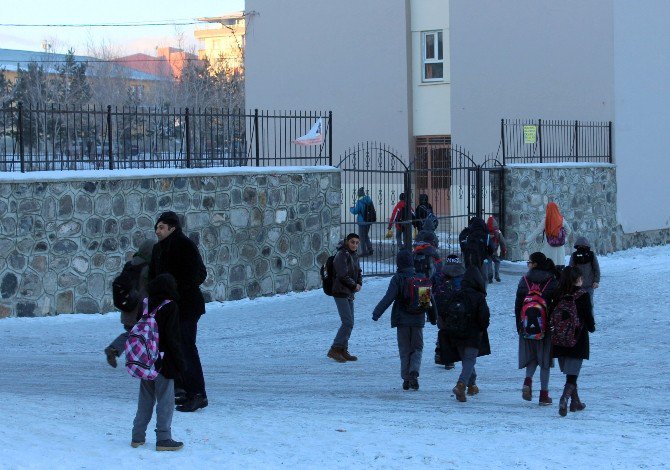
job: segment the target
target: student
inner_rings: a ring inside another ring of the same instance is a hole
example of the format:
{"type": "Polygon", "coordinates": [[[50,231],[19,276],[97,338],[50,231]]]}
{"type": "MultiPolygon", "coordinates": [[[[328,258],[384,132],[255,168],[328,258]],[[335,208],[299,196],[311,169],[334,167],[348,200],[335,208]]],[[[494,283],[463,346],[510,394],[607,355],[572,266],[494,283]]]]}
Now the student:
{"type": "MultiPolygon", "coordinates": [[[[400,193],[399,200],[394,207],[388,223],[386,238],[392,238],[392,228],[395,224],[395,236],[397,248],[400,249],[404,248],[404,242],[403,238],[404,230],[410,230],[409,226],[404,228],[406,224],[403,223],[405,219],[405,210],[406,205],[404,193],[400,193]]],[[[411,218],[414,216],[411,207],[406,210],[408,211],[407,216],[411,218]]]]}
{"type": "Polygon", "coordinates": [[[558,359],[560,370],[567,376],[563,392],[559,402],[559,415],[564,417],[567,413],[567,404],[570,399],[570,412],[581,411],[587,406],[580,401],[577,391],[577,381],[584,359],[589,360],[589,333],[595,332],[595,323],[590,298],[582,288],[583,278],[580,269],[576,267],[568,266],[562,272],[558,289],[556,309],[552,319],[552,325],[555,329],[552,356],[558,359]],[[567,318],[567,311],[574,309],[578,317],[580,326],[578,334],[569,333],[576,342],[573,346],[557,344],[562,342],[556,333],[559,328],[559,323],[554,321],[558,316],[567,318]]]}
{"type": "Polygon", "coordinates": [[[357,193],[358,199],[355,205],[349,209],[350,213],[356,215],[356,219],[358,226],[358,233],[360,241],[360,248],[361,252],[359,256],[364,257],[370,256],[374,253],[373,246],[369,236],[370,229],[373,221],[366,221],[366,211],[369,206],[373,206],[373,201],[366,193],[364,187],[359,187],[357,193]]]}
{"type": "Polygon", "coordinates": [[[551,302],[557,286],[553,263],[541,252],[533,252],[527,262],[529,270],[520,280],[517,289],[515,306],[516,328],[519,335],[518,365],[519,369],[525,369],[525,378],[522,389],[522,399],[532,401],[532,379],[538,366],[540,367],[540,390],[539,405],[546,406],[552,403],[548,390],[550,373],[550,369],[553,365],[551,354],[551,341],[549,328],[544,324],[543,337],[539,339],[529,339],[525,337],[524,325],[522,323],[522,310],[532,288],[537,291],[546,304],[545,318],[548,323],[551,307],[551,302]]]}
{"type": "Polygon", "coordinates": [[[440,343],[442,338],[446,335],[444,320],[440,312],[442,308],[447,305],[455,293],[461,290],[462,280],[465,273],[465,269],[456,254],[450,254],[445,259],[440,270],[434,274],[432,278],[433,288],[433,294],[436,301],[438,312],[437,325],[439,330],[435,351],[435,364],[444,365],[445,369],[450,370],[455,368],[454,362],[445,362],[442,356],[440,343]]]}
{"type": "Polygon", "coordinates": [[[428,201],[428,194],[419,194],[419,204],[416,209],[413,224],[417,231],[422,231],[422,230],[434,232],[437,228],[439,224],[439,221],[436,215],[434,214],[432,205],[428,201]]]}
{"type": "Polygon", "coordinates": [[[439,317],[443,323],[440,328],[446,333],[441,341],[441,350],[445,361],[455,362],[462,361],[462,370],[456,385],[452,390],[458,402],[466,402],[466,384],[468,395],[475,395],[480,392],[476,383],[477,375],[475,368],[477,357],[491,354],[487,330],[490,319],[490,314],[486,299],[486,283],[479,270],[471,265],[466,271],[462,280],[460,293],[456,294],[449,303],[445,305],[445,312],[440,305],[439,317]]]}
{"type": "Polygon", "coordinates": [[[590,244],[587,238],[580,236],[576,240],[574,247],[576,251],[572,253],[569,264],[569,266],[575,266],[579,268],[581,272],[583,281],[582,289],[588,293],[590,297],[592,306],[593,304],[594,289],[597,289],[599,286],[601,274],[598,260],[596,255],[591,249],[590,244]]]}
{"type": "Polygon", "coordinates": [[[333,281],[333,295],[341,321],[341,325],[326,356],[338,362],[356,361],[357,357],[350,354],[348,350],[349,341],[354,325],[354,304],[355,294],[362,289],[362,272],[359,265],[357,252],[360,242],[359,236],[351,232],[340,245],[333,261],[333,266],[335,273],[335,277],[333,281]]]}
{"type": "Polygon", "coordinates": [[[179,376],[186,368],[186,363],[181,348],[179,321],[179,310],[176,301],[179,297],[177,293],[177,287],[174,277],[167,273],[159,275],[150,282],[147,287],[147,312],[155,312],[155,318],[158,328],[158,344],[160,353],[159,364],[157,364],[158,374],[154,380],[141,380],[136,416],[133,423],[131,447],[136,448],[145,444],[146,430],[152,416],[154,405],[156,403],[156,451],[174,451],[182,448],[184,443],[172,440],[171,427],[175,404],[174,387],[174,378],[179,376]]]}
{"type": "Polygon", "coordinates": [[[432,278],[435,273],[440,271],[442,261],[438,250],[439,246],[439,239],[433,231],[421,230],[417,235],[412,248],[415,269],[416,273],[428,278],[432,278]]]}
{"type": "Polygon", "coordinates": [[[413,307],[409,300],[410,281],[415,275],[413,256],[409,250],[401,250],[396,257],[397,271],[391,279],[386,293],[376,306],[372,315],[373,321],[377,321],[390,305],[393,304],[391,316],[391,327],[396,328],[403,390],[419,390],[418,378],[420,374],[420,370],[423,347],[423,330],[427,314],[431,324],[436,324],[436,310],[434,298],[430,295],[429,304],[415,312],[411,311],[413,307]]]}
{"type": "Polygon", "coordinates": [[[555,202],[549,202],[547,205],[544,219],[528,237],[520,240],[521,246],[526,245],[528,241],[532,242],[540,235],[544,236],[541,251],[545,256],[553,261],[559,271],[565,266],[565,245],[571,232],[570,225],[564,218],[555,202]]]}
{"type": "Polygon", "coordinates": [[[488,265],[488,283],[492,283],[495,275],[496,282],[501,282],[499,273],[500,263],[500,258],[505,256],[507,249],[505,238],[499,228],[497,220],[492,216],[490,216],[487,221],[487,226],[489,234],[489,249],[490,255],[488,265]]]}
{"type": "Polygon", "coordinates": [[[472,217],[469,221],[468,226],[461,231],[459,235],[459,244],[461,248],[464,263],[466,268],[473,266],[479,269],[481,274],[484,279],[488,279],[488,270],[487,263],[489,255],[489,234],[486,224],[483,219],[476,217],[472,217]]]}

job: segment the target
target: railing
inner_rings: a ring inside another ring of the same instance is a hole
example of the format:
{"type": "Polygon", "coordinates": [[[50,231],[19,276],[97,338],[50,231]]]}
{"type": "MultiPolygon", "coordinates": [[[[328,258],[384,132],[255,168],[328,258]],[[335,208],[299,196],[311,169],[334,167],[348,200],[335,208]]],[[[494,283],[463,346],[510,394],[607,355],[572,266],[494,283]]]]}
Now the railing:
{"type": "Polygon", "coordinates": [[[145,168],[195,168],[221,166],[259,166],[332,165],[332,113],[307,112],[229,111],[217,109],[119,108],[93,106],[78,108],[65,106],[25,107],[20,102],[16,105],[0,108],[0,171],[20,171],[145,168]],[[323,143],[311,146],[297,146],[294,139],[306,134],[318,119],[322,121],[323,143]]]}
{"type": "Polygon", "coordinates": [[[612,122],[593,122],[550,120],[509,120],[501,119],[501,142],[503,161],[503,165],[510,163],[543,163],[566,162],[601,162],[612,163],[612,122]]]}

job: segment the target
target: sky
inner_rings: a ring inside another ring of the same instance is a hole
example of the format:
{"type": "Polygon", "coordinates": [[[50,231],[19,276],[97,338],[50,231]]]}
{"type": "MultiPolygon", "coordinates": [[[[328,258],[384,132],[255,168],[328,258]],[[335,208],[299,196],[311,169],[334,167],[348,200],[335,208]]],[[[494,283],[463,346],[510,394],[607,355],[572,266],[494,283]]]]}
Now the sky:
{"type": "Polygon", "coordinates": [[[180,37],[183,48],[197,50],[197,42],[192,34],[196,25],[167,26],[97,27],[14,27],[7,24],[83,24],[116,23],[185,22],[204,17],[218,16],[244,9],[244,0],[200,0],[193,2],[170,0],[116,0],[112,3],[83,0],[66,0],[60,3],[49,0],[28,0],[20,3],[20,7],[4,8],[0,17],[0,48],[42,51],[42,41],[47,39],[52,45],[52,52],[64,53],[70,48],[74,48],[75,53],[84,55],[91,52],[91,46],[98,50],[104,47],[121,55],[143,52],[153,55],[156,46],[168,46],[179,47],[180,37]]]}

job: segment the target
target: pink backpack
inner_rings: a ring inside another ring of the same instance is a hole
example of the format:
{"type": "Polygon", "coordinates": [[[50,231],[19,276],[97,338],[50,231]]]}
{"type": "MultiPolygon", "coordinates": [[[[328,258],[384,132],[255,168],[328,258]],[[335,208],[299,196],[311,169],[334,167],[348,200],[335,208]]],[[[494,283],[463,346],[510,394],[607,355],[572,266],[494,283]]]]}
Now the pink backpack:
{"type": "Polygon", "coordinates": [[[574,347],[578,342],[583,326],[580,320],[575,300],[587,292],[580,290],[575,293],[566,295],[561,298],[551,314],[550,320],[552,331],[552,344],[556,346],[568,347],[569,348],[574,347]]]}
{"type": "Polygon", "coordinates": [[[134,377],[145,380],[154,380],[158,374],[156,367],[156,363],[159,357],[159,333],[155,315],[159,309],[170,302],[170,300],[165,300],[156,308],[152,312],[148,313],[148,298],[143,299],[143,313],[140,319],[131,330],[125,344],[126,367],[129,374],[134,377]]]}

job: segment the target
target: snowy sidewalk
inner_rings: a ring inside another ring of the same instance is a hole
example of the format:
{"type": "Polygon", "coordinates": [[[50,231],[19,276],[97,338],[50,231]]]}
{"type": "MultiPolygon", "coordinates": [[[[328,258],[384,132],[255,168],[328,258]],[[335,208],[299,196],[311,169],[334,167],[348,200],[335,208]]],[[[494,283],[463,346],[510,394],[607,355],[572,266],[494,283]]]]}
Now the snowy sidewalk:
{"type": "Polygon", "coordinates": [[[122,369],[107,366],[102,350],[122,330],[117,313],[102,315],[65,315],[49,318],[16,318],[0,320],[0,442],[0,468],[126,468],[191,465],[200,468],[587,468],[664,468],[670,456],[668,299],[670,295],[670,246],[631,250],[600,258],[603,277],[595,298],[597,331],[591,337],[591,360],[586,362],[579,380],[581,398],[587,405],[586,411],[559,418],[556,405],[565,379],[556,366],[552,371],[550,389],[555,405],[544,407],[521,399],[523,372],[517,369],[517,339],[513,316],[514,295],[519,276],[508,271],[525,269],[522,263],[502,269],[503,282],[490,285],[488,300],[492,313],[490,330],[492,355],[480,359],[477,365],[481,393],[461,405],[450,394],[461,367],[449,372],[433,364],[434,326],[426,326],[423,366],[419,392],[402,392],[395,333],[390,327],[390,308],[377,323],[371,321],[371,311],[385,292],[389,278],[367,279],[356,301],[356,322],[349,350],[361,358],[357,363],[338,364],[325,357],[340,322],[333,301],[319,291],[207,305],[198,340],[211,405],[193,414],[174,413],[173,438],[185,441],[185,449],[175,453],[156,453],[152,422],[144,448],[132,449],[129,445],[139,383],[122,369]]]}

